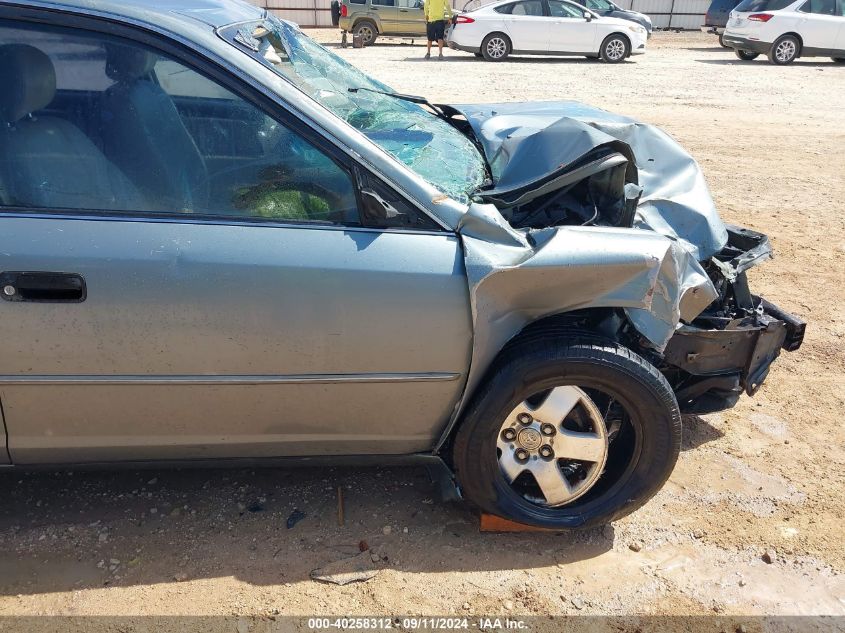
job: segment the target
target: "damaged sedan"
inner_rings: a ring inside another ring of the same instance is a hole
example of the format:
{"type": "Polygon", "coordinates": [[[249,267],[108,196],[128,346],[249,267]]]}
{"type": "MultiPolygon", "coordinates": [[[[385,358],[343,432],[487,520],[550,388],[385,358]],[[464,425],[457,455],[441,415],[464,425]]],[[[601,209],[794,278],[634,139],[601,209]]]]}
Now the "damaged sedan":
{"type": "Polygon", "coordinates": [[[641,506],[660,489],[672,471],[680,448],[681,414],[721,411],[759,390],[780,350],[797,350],[805,323],[752,293],[746,271],[772,255],[766,236],[721,222],[696,162],[668,136],[651,126],[576,103],[432,104],[422,97],[400,94],[363,74],[286,22],[246,3],[217,0],[0,0],[0,311],[0,417],[5,445],[0,461],[7,468],[81,465],[318,462],[419,463],[483,511],[526,524],[557,529],[611,522],[641,506]]]}

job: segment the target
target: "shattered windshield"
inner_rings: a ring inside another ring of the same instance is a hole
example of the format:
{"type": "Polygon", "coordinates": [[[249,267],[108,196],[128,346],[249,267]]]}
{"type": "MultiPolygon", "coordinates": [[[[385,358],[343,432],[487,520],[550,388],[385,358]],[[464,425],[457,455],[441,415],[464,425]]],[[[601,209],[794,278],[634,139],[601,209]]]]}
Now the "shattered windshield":
{"type": "Polygon", "coordinates": [[[263,22],[239,26],[231,36],[235,43],[245,48],[316,101],[358,130],[444,193],[462,203],[469,202],[469,194],[479,188],[486,180],[486,167],[482,155],[470,140],[450,125],[418,104],[373,91],[393,92],[391,88],[373,79],[305,35],[296,27],[269,15],[263,22]]]}

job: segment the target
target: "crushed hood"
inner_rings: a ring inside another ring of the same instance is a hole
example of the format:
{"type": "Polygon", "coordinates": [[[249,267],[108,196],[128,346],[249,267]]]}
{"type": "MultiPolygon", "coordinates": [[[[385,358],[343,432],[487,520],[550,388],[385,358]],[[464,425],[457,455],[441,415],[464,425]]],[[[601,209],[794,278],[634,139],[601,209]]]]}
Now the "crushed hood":
{"type": "Polygon", "coordinates": [[[575,102],[539,102],[449,106],[466,118],[490,168],[493,184],[491,188],[476,192],[480,201],[495,204],[499,209],[518,202],[559,183],[566,183],[568,175],[578,176],[579,171],[599,169],[614,157],[627,161],[626,180],[642,188],[633,221],[634,226],[651,230],[663,235],[682,240],[684,248],[698,261],[707,260],[724,247],[728,240],[727,230],[718,215],[702,173],[693,158],[668,135],[651,125],[575,102]]]}

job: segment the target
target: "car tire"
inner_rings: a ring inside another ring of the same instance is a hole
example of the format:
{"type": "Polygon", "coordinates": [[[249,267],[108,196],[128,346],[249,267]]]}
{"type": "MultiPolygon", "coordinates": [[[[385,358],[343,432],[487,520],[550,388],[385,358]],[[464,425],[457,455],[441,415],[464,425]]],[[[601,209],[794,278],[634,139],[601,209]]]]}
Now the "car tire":
{"type": "Polygon", "coordinates": [[[471,402],[456,433],[451,451],[457,480],[466,499],[483,511],[523,524],[552,529],[587,527],[611,522],[638,509],[659,490],[671,474],[679,453],[681,437],[681,416],[674,393],[663,375],[639,355],[612,341],[586,336],[563,341],[540,337],[509,345],[496,361],[485,382],[471,402]],[[531,411],[537,416],[530,424],[540,424],[543,444],[537,450],[558,450],[562,454],[531,454],[524,462],[526,468],[540,467],[544,474],[539,479],[522,471],[512,480],[505,474],[519,458],[523,429],[525,411],[531,411]],[[575,455],[567,447],[573,434],[606,452],[600,468],[597,455],[574,465],[563,454],[575,455]],[[558,425],[553,403],[566,400],[557,394],[580,393],[584,395],[556,428],[561,435],[555,449],[548,427],[558,425]],[[548,495],[539,482],[553,472],[555,477],[575,477],[572,492],[569,483],[548,495]],[[586,435],[568,428],[589,419],[597,421],[587,425],[586,435]],[[508,456],[500,446],[516,431],[508,456]],[[568,501],[578,487],[589,481],[591,486],[568,501]],[[587,479],[580,479],[579,467],[587,474],[587,479]],[[595,439],[604,433],[605,443],[595,439]],[[535,497],[539,488],[542,498],[535,497]]]}
{"type": "Polygon", "coordinates": [[[735,49],[735,53],[737,57],[741,60],[746,61],[750,61],[756,59],[759,55],[759,53],[739,49],[735,49]]]}
{"type": "Polygon", "coordinates": [[[478,58],[483,58],[483,56],[481,52],[476,52],[478,53],[474,53],[474,56],[478,58]]]}
{"type": "Polygon", "coordinates": [[[837,63],[838,64],[845,64],[845,57],[832,57],[833,62],[837,63]]]}
{"type": "Polygon", "coordinates": [[[487,35],[482,42],[481,49],[481,54],[486,61],[491,61],[496,62],[505,60],[511,52],[511,44],[510,40],[506,35],[496,32],[487,35]]]}
{"type": "Polygon", "coordinates": [[[718,40],[721,47],[726,48],[730,48],[724,41],[724,34],[718,34],[718,40]]]}
{"type": "Polygon", "coordinates": [[[374,44],[378,36],[378,31],[375,23],[368,20],[361,20],[353,27],[353,37],[361,35],[363,46],[368,46],[374,44]]]}
{"type": "Polygon", "coordinates": [[[631,45],[627,37],[617,32],[606,37],[602,43],[599,53],[602,60],[607,63],[619,63],[623,61],[630,55],[631,45]]]}
{"type": "Polygon", "coordinates": [[[791,63],[798,58],[800,52],[801,44],[797,37],[792,35],[784,35],[777,39],[772,45],[769,51],[768,57],[771,63],[778,65],[786,65],[791,63]]]}

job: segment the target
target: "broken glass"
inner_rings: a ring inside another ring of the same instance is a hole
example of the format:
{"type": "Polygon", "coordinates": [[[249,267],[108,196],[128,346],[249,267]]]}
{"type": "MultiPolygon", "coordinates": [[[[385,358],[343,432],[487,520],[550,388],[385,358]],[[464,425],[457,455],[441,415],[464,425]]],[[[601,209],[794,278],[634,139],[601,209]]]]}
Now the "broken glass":
{"type": "Polygon", "coordinates": [[[311,39],[294,26],[271,16],[259,24],[255,24],[247,34],[241,25],[233,36],[234,41],[254,52],[257,57],[312,98],[351,125],[445,194],[462,203],[468,203],[470,193],[479,188],[487,177],[485,160],[473,143],[449,124],[419,105],[371,90],[393,92],[391,88],[373,79],[311,39]],[[355,88],[365,89],[351,92],[355,88]]]}

